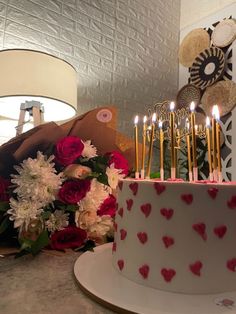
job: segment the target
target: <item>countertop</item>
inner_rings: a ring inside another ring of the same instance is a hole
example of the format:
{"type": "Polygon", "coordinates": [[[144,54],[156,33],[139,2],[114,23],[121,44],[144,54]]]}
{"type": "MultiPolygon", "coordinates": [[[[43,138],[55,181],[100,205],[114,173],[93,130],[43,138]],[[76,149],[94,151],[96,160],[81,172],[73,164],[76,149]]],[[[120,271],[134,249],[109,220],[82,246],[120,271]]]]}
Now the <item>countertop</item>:
{"type": "Polygon", "coordinates": [[[53,251],[45,251],[34,257],[28,255],[16,259],[12,256],[8,257],[0,258],[0,314],[78,314],[110,314],[114,313],[95,302],[83,293],[79,288],[73,273],[73,267],[76,260],[81,253],[70,251],[66,253],[62,253],[53,251]]]}

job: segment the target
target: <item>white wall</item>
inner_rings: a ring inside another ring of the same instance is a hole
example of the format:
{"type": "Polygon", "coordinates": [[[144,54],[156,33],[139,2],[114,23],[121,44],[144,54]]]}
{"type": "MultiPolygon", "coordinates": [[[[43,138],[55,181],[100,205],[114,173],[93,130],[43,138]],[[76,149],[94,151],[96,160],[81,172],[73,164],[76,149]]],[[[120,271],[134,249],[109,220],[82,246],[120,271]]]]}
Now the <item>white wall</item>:
{"type": "Polygon", "coordinates": [[[174,96],[177,90],[178,63],[176,52],[179,42],[179,28],[180,0],[0,0],[0,49],[11,48],[30,48],[48,52],[65,59],[77,67],[79,88],[78,105],[79,114],[98,106],[113,104],[119,108],[119,128],[128,134],[131,130],[131,121],[135,113],[143,113],[145,105],[154,103],[174,96]]]}
{"type": "Polygon", "coordinates": [[[181,0],[181,10],[180,25],[180,29],[181,29],[192,24],[213,13],[218,11],[228,5],[236,2],[235,0],[181,0]]]}

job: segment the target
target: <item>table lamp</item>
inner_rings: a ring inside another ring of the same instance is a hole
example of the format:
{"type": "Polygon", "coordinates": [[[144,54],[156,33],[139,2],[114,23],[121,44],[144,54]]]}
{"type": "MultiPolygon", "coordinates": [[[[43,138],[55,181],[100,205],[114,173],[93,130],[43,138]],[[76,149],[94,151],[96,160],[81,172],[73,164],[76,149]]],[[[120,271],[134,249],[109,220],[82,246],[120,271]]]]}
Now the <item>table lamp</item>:
{"type": "Polygon", "coordinates": [[[59,58],[40,51],[21,49],[0,50],[0,67],[1,71],[0,80],[0,115],[3,117],[18,120],[17,135],[21,134],[25,123],[26,113],[33,118],[33,124],[36,126],[44,122],[65,120],[71,118],[76,114],[77,104],[77,77],[75,69],[67,62],[59,58]]]}

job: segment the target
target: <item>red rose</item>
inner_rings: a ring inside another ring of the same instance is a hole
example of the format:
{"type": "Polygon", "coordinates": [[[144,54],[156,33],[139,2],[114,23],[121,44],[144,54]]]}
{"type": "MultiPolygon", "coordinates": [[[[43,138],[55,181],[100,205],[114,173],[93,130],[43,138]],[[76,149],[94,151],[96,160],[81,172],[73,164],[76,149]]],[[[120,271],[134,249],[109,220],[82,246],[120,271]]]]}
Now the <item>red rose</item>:
{"type": "Polygon", "coordinates": [[[81,156],[81,154],[84,148],[84,145],[79,137],[73,136],[68,136],[56,142],[56,148],[55,155],[56,161],[60,164],[64,166],[66,166],[73,163],[77,158],[81,156]]]}
{"type": "Polygon", "coordinates": [[[10,180],[6,179],[2,177],[0,177],[0,201],[7,201],[9,200],[9,196],[7,192],[7,190],[10,184],[10,180]]]}
{"type": "Polygon", "coordinates": [[[87,237],[87,235],[86,231],[81,229],[74,226],[70,226],[60,231],[57,231],[51,235],[51,247],[52,249],[61,250],[69,248],[77,248],[82,246],[82,245],[85,241],[87,237]]]}
{"type": "Polygon", "coordinates": [[[91,181],[87,179],[83,179],[85,180],[66,181],[62,186],[59,191],[58,195],[61,201],[68,204],[77,204],[80,200],[84,198],[87,193],[90,189],[91,181]]]}
{"type": "Polygon", "coordinates": [[[107,156],[109,156],[109,163],[108,161],[109,167],[112,164],[114,164],[114,167],[117,169],[121,169],[122,171],[121,173],[125,175],[128,175],[129,171],[129,167],[128,162],[125,158],[120,152],[116,151],[111,151],[113,152],[107,153],[107,156]]]}
{"type": "Polygon", "coordinates": [[[109,197],[105,199],[103,203],[101,205],[97,213],[99,216],[108,215],[112,217],[116,216],[115,215],[116,209],[116,199],[113,195],[109,195],[109,197]]]}

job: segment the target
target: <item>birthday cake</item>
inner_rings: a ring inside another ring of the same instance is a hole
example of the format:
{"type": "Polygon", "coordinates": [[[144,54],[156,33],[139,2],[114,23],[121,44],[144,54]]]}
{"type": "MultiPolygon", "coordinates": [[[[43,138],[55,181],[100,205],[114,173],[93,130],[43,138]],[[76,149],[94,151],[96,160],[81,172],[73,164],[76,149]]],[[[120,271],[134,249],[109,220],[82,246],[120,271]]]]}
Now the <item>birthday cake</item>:
{"type": "Polygon", "coordinates": [[[205,182],[194,183],[184,182],[174,182],[150,180],[125,179],[119,182],[118,199],[118,205],[115,223],[115,239],[113,245],[113,264],[120,274],[133,281],[140,284],[162,290],[180,293],[199,294],[205,294],[218,293],[236,290],[236,185],[231,183],[224,183],[220,184],[205,182]]]}

